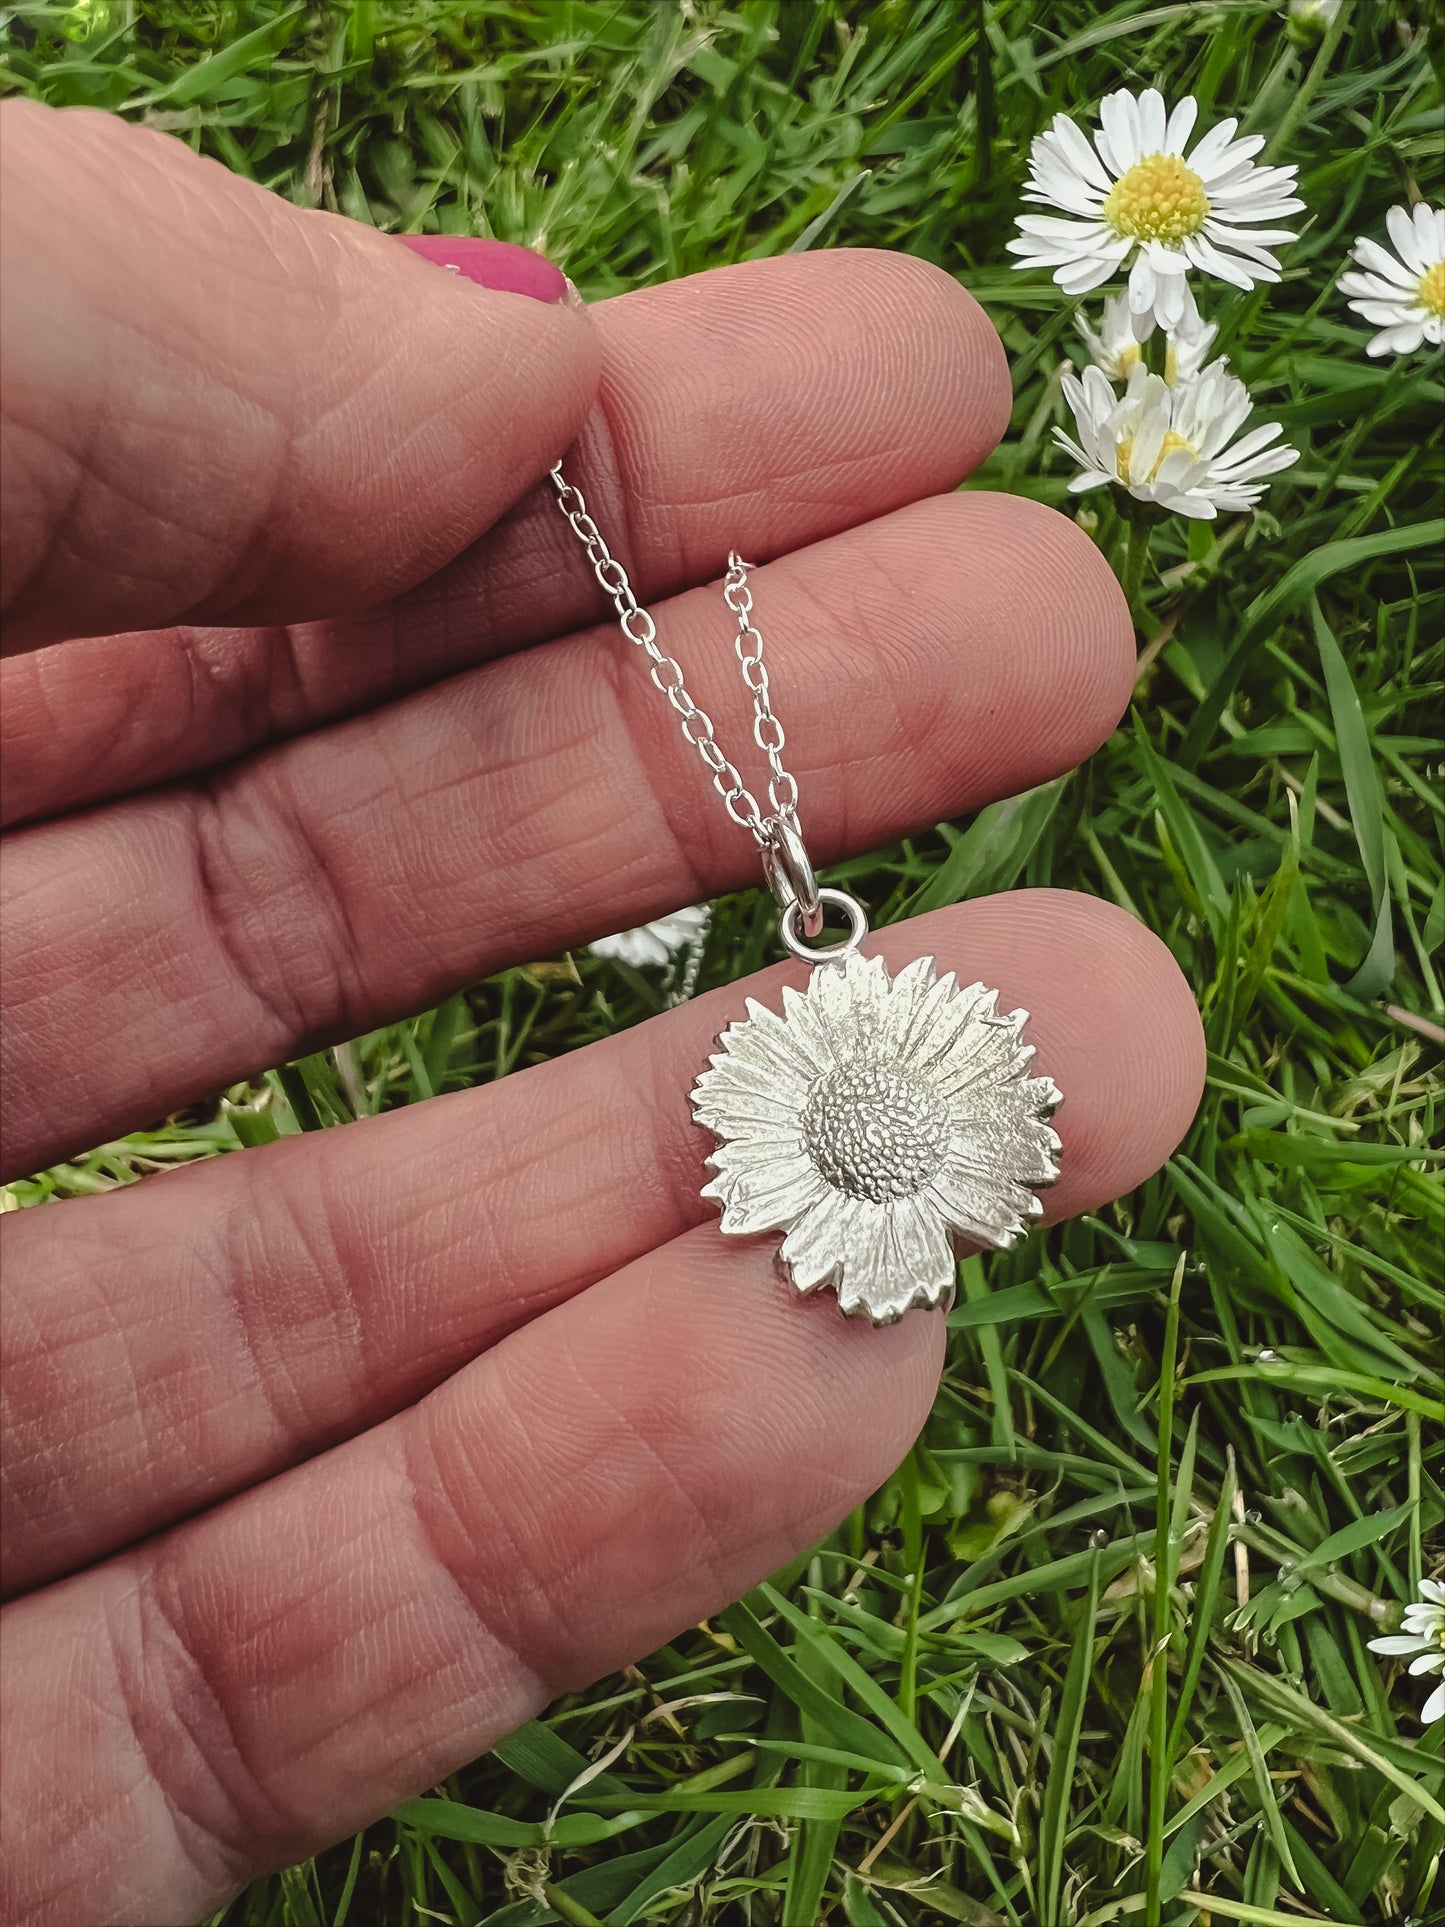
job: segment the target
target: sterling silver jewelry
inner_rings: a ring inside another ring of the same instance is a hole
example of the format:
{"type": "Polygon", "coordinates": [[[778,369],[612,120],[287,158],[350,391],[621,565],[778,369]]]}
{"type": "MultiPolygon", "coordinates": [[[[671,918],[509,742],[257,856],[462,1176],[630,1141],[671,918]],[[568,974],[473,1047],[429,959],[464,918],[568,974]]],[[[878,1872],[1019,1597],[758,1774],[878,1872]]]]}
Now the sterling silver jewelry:
{"type": "Polygon", "coordinates": [[[753,835],[779,912],[782,945],[814,968],[805,991],[783,988],[781,1014],[747,998],[746,1016],[725,1028],[691,1092],[693,1116],[718,1139],[702,1197],[718,1202],[725,1234],[784,1233],[777,1258],[786,1277],[803,1294],[831,1284],[845,1313],[891,1324],[913,1306],[947,1307],[956,1282],[955,1238],[1006,1249],[1043,1213],[1034,1191],[1058,1179],[1060,1141],[1047,1121],[1062,1100],[1053,1080],[1028,1072],[1035,1049],[1022,1041],[1027,1012],[997,1013],[997,991],[938,974],[933,958],[921,956],[890,978],[882,960],[860,954],[869,923],[863,906],[846,891],[818,886],[807,852],[798,811],[798,784],[782,762],[786,734],[774,713],[745,561],[731,553],[722,593],[738,624],[734,647],[754,708],[753,738],[769,764],[766,814],[716,740],[711,719],[689,696],[680,665],[658,645],[656,626],[560,465],[550,472],[558,503],[614,607],[623,633],[646,656],[652,681],[676,712],[733,821],[753,835]],[[840,914],[848,934],[837,942],[820,942],[826,908],[840,914]]]}

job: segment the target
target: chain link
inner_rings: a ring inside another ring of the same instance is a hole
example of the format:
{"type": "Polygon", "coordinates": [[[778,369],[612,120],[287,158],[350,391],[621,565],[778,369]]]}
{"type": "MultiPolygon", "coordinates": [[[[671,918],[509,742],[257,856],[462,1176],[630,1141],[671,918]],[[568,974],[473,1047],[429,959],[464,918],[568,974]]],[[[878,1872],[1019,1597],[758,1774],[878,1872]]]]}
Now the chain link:
{"type": "Polygon", "coordinates": [[[622,632],[648,658],[650,679],[676,712],[684,737],[698,752],[731,819],[752,834],[759,846],[767,850],[772,840],[771,821],[784,818],[799,835],[797,782],[781,761],[786,735],[771,706],[769,674],[763,659],[764,639],[751,620],[753,600],[748,583],[748,566],[735,552],[730,555],[722,593],[739,626],[734,645],[744,682],[754,701],[753,738],[769,764],[768,799],[772,816],[766,819],[758,802],[716,740],[712,720],[688,693],[681,666],[658,645],[655,621],[636,598],[624,566],[611,553],[578,488],[564,477],[560,464],[550,472],[559,507],[585,551],[597,581],[614,605],[622,632]]]}
{"type": "Polygon", "coordinates": [[[754,741],[767,757],[771,771],[768,793],[773,816],[786,818],[798,829],[798,790],[796,781],[781,760],[786,741],[784,729],[771,708],[769,674],[763,659],[764,641],[751,619],[753,599],[748,582],[748,566],[735,551],[731,553],[723,591],[727,605],[737,618],[738,630],[734,645],[744,683],[754,698],[754,741]]]}

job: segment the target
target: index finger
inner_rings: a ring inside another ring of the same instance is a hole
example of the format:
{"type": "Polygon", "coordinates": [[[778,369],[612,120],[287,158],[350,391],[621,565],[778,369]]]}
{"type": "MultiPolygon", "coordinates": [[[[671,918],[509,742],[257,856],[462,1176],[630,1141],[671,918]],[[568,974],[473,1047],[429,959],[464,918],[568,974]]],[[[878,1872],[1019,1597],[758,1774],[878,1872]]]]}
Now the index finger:
{"type": "Polygon", "coordinates": [[[61,112],[14,100],[0,114],[5,192],[0,322],[0,429],[3,433],[0,596],[10,649],[30,649],[61,638],[189,620],[288,621],[364,608],[424,578],[476,539],[571,443],[595,391],[599,359],[585,314],[443,274],[361,223],[298,209],[166,136],[87,109],[61,112]]]}
{"type": "MultiPolygon", "coordinates": [[[[955,486],[995,445],[1007,421],[1010,388],[1002,347],[984,312],[948,274],[915,257],[872,250],[837,250],[758,259],[626,293],[592,309],[603,358],[598,401],[566,463],[645,601],[714,579],[732,547],[760,563],[955,486]]],[[[355,617],[265,629],[179,627],[146,637],[101,636],[0,664],[0,821],[36,818],[217,764],[596,619],[604,605],[544,482],[455,561],[393,603],[355,617]]],[[[474,249],[414,236],[466,272],[474,249]]]]}

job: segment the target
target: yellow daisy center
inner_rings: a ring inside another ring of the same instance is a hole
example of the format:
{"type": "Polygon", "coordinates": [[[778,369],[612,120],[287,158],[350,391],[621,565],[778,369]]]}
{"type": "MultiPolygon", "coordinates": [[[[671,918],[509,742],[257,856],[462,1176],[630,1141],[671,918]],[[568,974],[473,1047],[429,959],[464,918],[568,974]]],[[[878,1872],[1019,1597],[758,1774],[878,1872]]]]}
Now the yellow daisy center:
{"type": "Polygon", "coordinates": [[[1116,235],[1142,242],[1153,241],[1175,243],[1200,231],[1209,215],[1210,205],[1201,178],[1176,155],[1156,153],[1137,162],[1119,178],[1103,203],[1103,218],[1116,235]]]}
{"type": "Polygon", "coordinates": [[[1188,449],[1193,455],[1196,451],[1188,440],[1171,429],[1166,434],[1158,456],[1147,474],[1134,475],[1132,471],[1133,436],[1127,436],[1121,439],[1117,445],[1118,474],[1121,482],[1126,486],[1142,485],[1154,481],[1166,456],[1177,449],[1188,449]]]}
{"type": "Polygon", "coordinates": [[[1417,286],[1417,297],[1420,303],[1436,315],[1445,317],[1445,258],[1433,264],[1420,279],[1417,286]]]}

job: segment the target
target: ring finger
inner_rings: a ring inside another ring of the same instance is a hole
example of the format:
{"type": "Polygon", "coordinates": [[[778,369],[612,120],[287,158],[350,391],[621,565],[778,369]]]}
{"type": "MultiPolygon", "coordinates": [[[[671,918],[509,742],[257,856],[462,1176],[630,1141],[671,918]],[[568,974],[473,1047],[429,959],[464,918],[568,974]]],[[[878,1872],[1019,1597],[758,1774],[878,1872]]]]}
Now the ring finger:
{"type": "MultiPolygon", "coordinates": [[[[778,982],[803,974],[793,965],[701,998],[643,1027],[503,1081],[324,1134],[291,1139],[99,1198],[13,1216],[5,1225],[7,1381],[2,1449],[9,1587],[31,1586],[283,1466],[399,1408],[514,1328],[704,1221],[700,1135],[687,1121],[686,1092],[714,1037],[749,992],[776,1003],[778,982]]],[[[1044,1196],[1051,1218],[1091,1208],[1140,1182],[1169,1151],[1192,1114],[1199,1078],[1198,1022],[1186,984],[1160,943],[1124,913],[1083,895],[1039,890],[967,904],[882,932],[871,942],[896,968],[923,949],[1030,1010],[1040,1063],[1065,1089],[1063,1180],[1044,1196]]]]}

